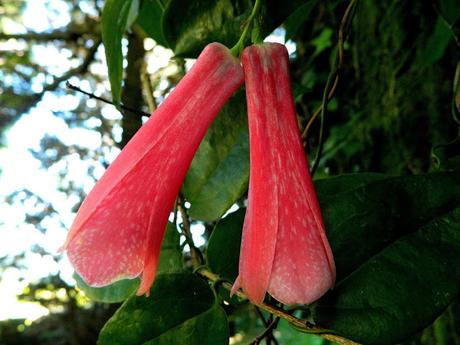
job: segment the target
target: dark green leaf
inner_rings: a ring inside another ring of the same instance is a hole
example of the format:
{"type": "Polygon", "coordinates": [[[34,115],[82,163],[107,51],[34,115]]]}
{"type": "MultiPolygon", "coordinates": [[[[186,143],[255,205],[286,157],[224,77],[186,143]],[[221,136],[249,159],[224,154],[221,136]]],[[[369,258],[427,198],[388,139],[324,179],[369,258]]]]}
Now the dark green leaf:
{"type": "MultiPolygon", "coordinates": [[[[367,183],[359,184],[360,174],[318,181],[317,188],[326,227],[337,265],[338,283],[335,289],[319,302],[317,319],[323,327],[330,328],[349,338],[368,344],[391,344],[402,340],[426,326],[436,318],[460,289],[460,233],[459,223],[460,217],[460,174],[454,172],[392,178],[375,175],[367,183]],[[335,195],[331,193],[330,183],[336,186],[338,191],[335,195]],[[340,181],[346,186],[341,188],[340,181]]],[[[365,179],[373,175],[365,174],[365,179]]]]}
{"type": "Polygon", "coordinates": [[[440,3],[441,7],[440,8],[442,14],[448,23],[445,23],[452,25],[459,17],[460,19],[460,2],[457,0],[441,0],[440,3]]]}
{"type": "Polygon", "coordinates": [[[318,194],[320,194],[321,199],[328,197],[333,197],[339,193],[347,192],[364,186],[372,182],[388,178],[390,177],[387,175],[375,173],[356,173],[354,174],[346,174],[335,177],[324,179],[319,180],[315,181],[316,188],[318,194]]]}
{"type": "Polygon", "coordinates": [[[116,282],[108,286],[104,287],[96,288],[88,286],[78,274],[74,273],[74,277],[77,283],[77,285],[85,294],[89,298],[94,301],[104,303],[118,303],[123,301],[134,294],[139,286],[140,280],[138,279],[124,279],[116,282]]]}
{"type": "Polygon", "coordinates": [[[211,345],[218,344],[227,345],[229,334],[227,317],[224,311],[220,306],[216,304],[209,310],[195,317],[188,320],[169,331],[162,334],[158,337],[143,344],[145,345],[211,345]]]}
{"type": "Polygon", "coordinates": [[[165,11],[163,24],[165,37],[169,45],[178,56],[196,57],[206,44],[211,42],[218,41],[230,47],[234,45],[238,39],[240,29],[244,22],[248,17],[251,9],[248,5],[248,1],[214,0],[193,1],[185,0],[172,0],[165,11]]]}
{"type": "Polygon", "coordinates": [[[159,344],[186,344],[185,339],[194,345],[196,341],[201,341],[200,344],[228,344],[228,333],[226,317],[223,311],[215,302],[214,294],[206,282],[196,275],[183,273],[181,274],[164,274],[157,276],[150,297],[133,297],[126,301],[107,323],[101,331],[98,341],[98,345],[159,344]]]}
{"type": "Polygon", "coordinates": [[[102,28],[102,38],[104,46],[108,68],[108,73],[111,86],[113,100],[115,104],[119,104],[121,95],[121,88],[123,72],[123,60],[121,43],[123,35],[127,28],[128,22],[128,17],[133,16],[133,11],[137,11],[137,8],[133,8],[132,4],[136,4],[138,2],[131,0],[106,0],[103,11],[101,24],[102,28]]]}
{"type": "Polygon", "coordinates": [[[200,146],[195,156],[183,185],[182,190],[187,199],[191,204],[189,212],[190,216],[198,220],[212,221],[218,218],[228,210],[245,192],[247,188],[249,172],[249,161],[248,138],[244,93],[241,91],[231,98],[211,126],[200,146]]]}
{"type": "Polygon", "coordinates": [[[449,43],[453,37],[451,32],[441,17],[439,16],[435,26],[434,31],[427,41],[425,49],[422,52],[420,59],[420,63],[424,66],[430,66],[441,58],[442,58],[447,48],[449,43]]]}
{"type": "Polygon", "coordinates": [[[317,308],[317,319],[323,325],[336,331],[342,335],[366,344],[393,344],[404,340],[414,333],[421,330],[432,322],[449,304],[460,291],[460,206],[452,211],[434,219],[416,232],[399,239],[369,260],[335,288],[333,292],[326,296],[317,308]]]}
{"type": "Polygon", "coordinates": [[[283,25],[286,31],[285,38],[286,41],[292,38],[298,31],[303,24],[308,20],[313,9],[316,5],[318,1],[314,0],[306,1],[306,2],[295,10],[286,20],[283,25]]]}
{"type": "Polygon", "coordinates": [[[411,232],[415,231],[422,225],[454,207],[460,200],[460,179],[458,173],[436,173],[424,175],[392,178],[383,178],[384,175],[375,175],[376,180],[359,186],[359,182],[362,178],[369,179],[373,175],[363,174],[345,175],[330,179],[317,181],[316,185],[326,227],[336,261],[338,280],[346,277],[364,262],[397,239],[411,232]],[[339,193],[333,194],[323,193],[323,189],[330,191],[329,184],[335,185],[339,193]],[[353,184],[355,188],[347,188],[353,184]],[[344,187],[339,187],[342,181],[344,187]]]}
{"type": "MultiPolygon", "coordinates": [[[[186,57],[196,57],[206,44],[217,41],[231,47],[237,42],[243,30],[245,21],[249,16],[252,10],[252,2],[241,0],[205,0],[201,1],[171,0],[164,14],[164,35],[169,45],[174,51],[176,55],[186,57]]],[[[305,0],[296,0],[288,2],[277,0],[271,0],[262,2],[262,25],[261,32],[263,36],[267,35],[283,22],[299,5],[303,4],[305,0]]]]}
{"type": "Polygon", "coordinates": [[[207,252],[207,262],[212,271],[217,274],[222,278],[232,282],[235,280],[238,274],[239,256],[241,238],[242,234],[242,230],[246,209],[240,209],[237,211],[230,214],[218,222],[210,237],[207,252]]]}
{"type": "Polygon", "coordinates": [[[160,0],[144,0],[138,16],[137,22],[147,35],[153,39],[159,44],[167,47],[167,43],[165,39],[163,34],[162,19],[164,11],[164,6],[160,0]]]}

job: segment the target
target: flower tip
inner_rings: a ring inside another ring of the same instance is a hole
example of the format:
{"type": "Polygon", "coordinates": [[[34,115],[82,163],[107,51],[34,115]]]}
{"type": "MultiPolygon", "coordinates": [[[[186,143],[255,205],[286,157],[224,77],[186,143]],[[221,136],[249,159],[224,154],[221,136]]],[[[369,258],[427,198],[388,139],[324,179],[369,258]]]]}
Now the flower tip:
{"type": "Polygon", "coordinates": [[[240,276],[238,276],[235,281],[230,292],[230,297],[233,297],[238,290],[239,290],[240,286],[240,276]]]}

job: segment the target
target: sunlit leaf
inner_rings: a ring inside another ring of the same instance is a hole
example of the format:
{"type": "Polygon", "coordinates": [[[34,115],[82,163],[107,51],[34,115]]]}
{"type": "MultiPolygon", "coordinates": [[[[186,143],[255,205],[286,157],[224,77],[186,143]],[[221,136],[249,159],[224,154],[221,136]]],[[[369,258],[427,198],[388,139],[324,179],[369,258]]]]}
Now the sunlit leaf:
{"type": "Polygon", "coordinates": [[[106,0],[103,11],[101,20],[102,36],[107,61],[109,78],[111,86],[113,100],[115,104],[119,104],[121,95],[121,88],[123,73],[122,37],[126,30],[128,25],[128,18],[134,16],[133,12],[137,12],[137,8],[132,6],[132,4],[136,4],[136,1],[130,0],[106,0]]]}

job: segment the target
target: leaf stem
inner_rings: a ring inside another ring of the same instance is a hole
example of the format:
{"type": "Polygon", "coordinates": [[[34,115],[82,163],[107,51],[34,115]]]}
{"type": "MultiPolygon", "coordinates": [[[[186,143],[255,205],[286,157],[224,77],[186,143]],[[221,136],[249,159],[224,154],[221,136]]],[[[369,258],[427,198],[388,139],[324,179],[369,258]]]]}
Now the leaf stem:
{"type": "Polygon", "coordinates": [[[237,43],[230,50],[233,56],[238,57],[245,46],[245,42],[249,31],[253,23],[255,17],[259,11],[261,6],[262,0],[255,0],[255,3],[252,10],[250,15],[247,20],[243,31],[237,43]]]}

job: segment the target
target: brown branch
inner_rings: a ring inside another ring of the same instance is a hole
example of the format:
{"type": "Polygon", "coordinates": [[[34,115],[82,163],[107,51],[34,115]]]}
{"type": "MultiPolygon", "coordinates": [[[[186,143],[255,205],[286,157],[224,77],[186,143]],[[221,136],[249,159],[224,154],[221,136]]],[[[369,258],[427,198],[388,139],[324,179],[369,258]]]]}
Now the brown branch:
{"type": "Polygon", "coordinates": [[[99,33],[92,31],[66,30],[57,30],[50,32],[45,33],[35,32],[31,32],[16,34],[9,34],[0,32],[0,40],[7,40],[12,39],[30,41],[42,42],[57,41],[55,40],[73,42],[85,35],[99,36],[99,33]]]}
{"type": "MultiPolygon", "coordinates": [[[[121,102],[126,106],[132,109],[140,109],[144,106],[144,101],[142,93],[141,72],[145,57],[145,51],[142,38],[135,32],[131,32],[128,36],[128,41],[127,64],[124,75],[123,83],[123,87],[121,91],[121,102]]],[[[123,131],[120,146],[124,147],[128,142],[132,138],[142,125],[142,119],[137,112],[128,111],[123,111],[122,123],[121,123],[123,131]]]]}
{"type": "MultiPolygon", "coordinates": [[[[278,317],[287,321],[295,328],[302,332],[318,335],[325,339],[335,342],[341,345],[358,345],[360,344],[340,336],[333,334],[331,330],[321,328],[308,322],[295,317],[284,310],[268,304],[263,303],[256,306],[276,317],[278,317]]],[[[203,267],[198,267],[196,272],[202,276],[213,282],[217,281],[221,282],[221,280],[219,276],[203,267]]],[[[231,291],[233,285],[228,282],[223,282],[220,284],[227,290],[231,291]]],[[[247,299],[246,295],[238,289],[235,293],[236,296],[242,299],[247,299]]]]}

